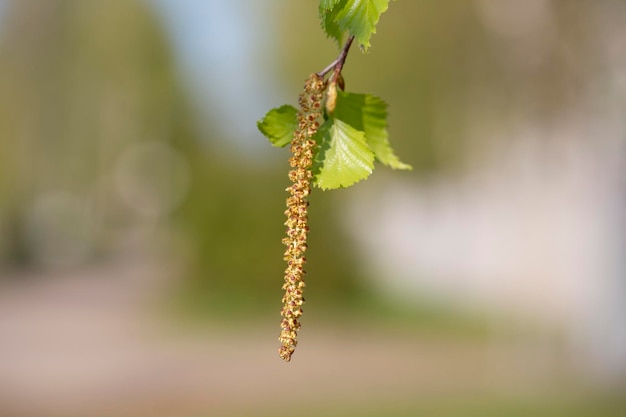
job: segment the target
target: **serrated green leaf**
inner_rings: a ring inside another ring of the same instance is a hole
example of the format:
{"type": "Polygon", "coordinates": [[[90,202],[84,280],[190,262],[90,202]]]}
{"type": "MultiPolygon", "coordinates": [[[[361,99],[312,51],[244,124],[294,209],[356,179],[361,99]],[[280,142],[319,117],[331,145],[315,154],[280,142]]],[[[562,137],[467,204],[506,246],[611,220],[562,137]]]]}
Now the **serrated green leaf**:
{"type": "Polygon", "coordinates": [[[394,169],[402,169],[411,170],[411,166],[400,161],[391,148],[388,137],[387,124],[387,104],[380,98],[372,95],[348,93],[339,91],[338,94],[334,116],[350,125],[355,129],[364,132],[367,143],[369,147],[374,153],[377,159],[384,164],[394,169]]]}
{"type": "Polygon", "coordinates": [[[346,31],[341,29],[336,21],[336,16],[344,7],[347,0],[320,0],[319,9],[319,14],[322,28],[326,33],[327,36],[337,41],[338,45],[341,46],[346,31]]]}
{"type": "Polygon", "coordinates": [[[257,127],[269,140],[274,146],[283,147],[291,142],[298,124],[297,119],[297,109],[290,105],[283,105],[283,106],[270,110],[263,119],[257,121],[257,127]]]}
{"type": "Polygon", "coordinates": [[[315,178],[315,185],[326,190],[349,186],[368,177],[373,171],[374,154],[367,145],[364,133],[357,130],[348,124],[335,118],[330,118],[322,127],[317,137],[319,149],[317,159],[321,164],[315,178]]]}
{"type": "Polygon", "coordinates": [[[372,34],[376,33],[376,26],[379,20],[381,14],[387,10],[390,0],[349,0],[342,1],[340,10],[334,10],[333,16],[333,20],[338,26],[340,30],[347,31],[352,34],[365,51],[370,47],[370,39],[372,34]]]}

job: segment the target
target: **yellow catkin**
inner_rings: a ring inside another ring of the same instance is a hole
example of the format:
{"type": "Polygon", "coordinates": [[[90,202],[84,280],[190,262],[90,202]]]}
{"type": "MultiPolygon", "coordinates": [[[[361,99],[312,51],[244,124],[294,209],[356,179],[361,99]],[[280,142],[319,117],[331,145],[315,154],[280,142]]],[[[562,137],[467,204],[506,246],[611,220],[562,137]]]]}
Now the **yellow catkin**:
{"type": "Polygon", "coordinates": [[[306,262],[305,253],[307,248],[308,222],[308,197],[311,191],[312,167],[315,142],[312,138],[317,131],[320,125],[319,121],[321,116],[324,85],[324,80],[316,74],[311,74],[305,84],[304,90],[299,97],[300,110],[298,114],[298,126],[292,140],[290,149],[292,154],[289,163],[292,168],[289,173],[289,178],[292,183],[287,189],[289,196],[286,201],[287,208],[285,212],[286,217],[287,235],[282,241],[285,246],[284,259],[287,264],[284,277],[283,291],[284,290],[281,327],[279,355],[284,360],[289,362],[297,344],[297,334],[301,325],[299,319],[302,314],[304,279],[304,266],[306,262]]]}

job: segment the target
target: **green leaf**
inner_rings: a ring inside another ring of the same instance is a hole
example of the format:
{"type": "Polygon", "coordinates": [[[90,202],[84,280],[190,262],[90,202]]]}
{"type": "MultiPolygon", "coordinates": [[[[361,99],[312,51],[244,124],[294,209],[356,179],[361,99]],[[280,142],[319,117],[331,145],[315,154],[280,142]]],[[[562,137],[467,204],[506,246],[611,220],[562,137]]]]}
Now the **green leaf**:
{"type": "Polygon", "coordinates": [[[376,33],[376,26],[379,20],[381,14],[387,10],[390,0],[347,0],[337,4],[342,7],[338,11],[338,7],[333,8],[332,19],[338,26],[342,30],[346,30],[353,35],[365,51],[370,47],[370,39],[372,34],[376,33]]]}
{"type": "Polygon", "coordinates": [[[316,137],[319,148],[317,155],[318,168],[314,167],[315,177],[315,185],[326,190],[349,186],[368,177],[373,171],[374,155],[367,145],[365,138],[365,134],[346,123],[336,118],[330,118],[325,123],[316,137]]]}
{"type": "Polygon", "coordinates": [[[372,95],[348,93],[339,90],[334,116],[350,125],[355,129],[364,132],[365,138],[368,146],[374,153],[377,159],[384,164],[394,169],[402,169],[409,170],[413,168],[409,165],[401,162],[394,152],[389,143],[387,127],[387,104],[380,98],[372,95]]]}
{"type": "Polygon", "coordinates": [[[257,121],[257,127],[269,140],[274,146],[283,147],[291,142],[298,124],[297,119],[297,109],[290,105],[283,105],[283,106],[270,110],[263,119],[257,121]]]}
{"type": "Polygon", "coordinates": [[[336,21],[336,15],[344,7],[347,0],[320,0],[319,9],[319,14],[322,28],[328,37],[336,40],[339,46],[341,46],[344,37],[345,31],[340,28],[336,21]]]}
{"type": "Polygon", "coordinates": [[[320,6],[319,4],[320,11],[323,10],[332,10],[336,5],[342,1],[346,1],[344,0],[320,0],[320,6]]]}

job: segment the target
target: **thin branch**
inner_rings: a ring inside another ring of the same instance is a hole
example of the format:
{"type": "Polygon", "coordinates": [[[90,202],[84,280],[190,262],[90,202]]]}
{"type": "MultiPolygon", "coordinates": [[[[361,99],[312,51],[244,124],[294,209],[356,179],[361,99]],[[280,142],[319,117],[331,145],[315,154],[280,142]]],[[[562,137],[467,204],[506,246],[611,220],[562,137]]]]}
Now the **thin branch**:
{"type": "Polygon", "coordinates": [[[335,77],[338,76],[342,69],[348,54],[350,48],[354,39],[354,36],[350,36],[347,40],[338,57],[334,61],[321,71],[316,74],[322,78],[326,76],[330,71],[334,69],[335,77]]]}

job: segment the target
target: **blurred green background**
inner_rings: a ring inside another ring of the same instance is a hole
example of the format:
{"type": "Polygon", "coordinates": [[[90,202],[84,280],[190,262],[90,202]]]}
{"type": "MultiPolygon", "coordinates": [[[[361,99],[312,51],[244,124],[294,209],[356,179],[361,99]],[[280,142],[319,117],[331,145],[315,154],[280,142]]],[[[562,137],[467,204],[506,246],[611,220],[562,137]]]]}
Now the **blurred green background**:
{"type": "Polygon", "coordinates": [[[395,172],[379,166],[371,179],[348,190],[312,193],[306,303],[300,347],[288,366],[276,356],[283,264],[282,245],[288,150],[271,148],[254,124],[271,107],[295,102],[306,76],[333,61],[338,49],[319,29],[316,1],[58,0],[3,0],[0,4],[0,391],[2,415],[159,415],[474,416],[620,416],[625,414],[626,350],[623,244],[626,100],[625,6],[621,0],[581,1],[429,0],[393,2],[382,18],[368,55],[353,49],[343,70],[348,91],[378,94],[390,104],[390,138],[398,156],[415,167],[413,172],[395,172]]]}

